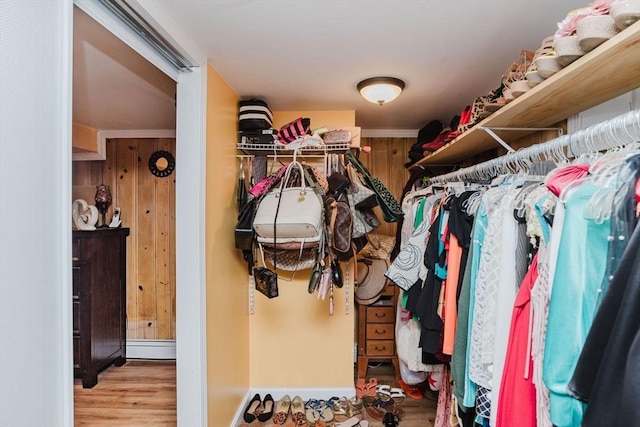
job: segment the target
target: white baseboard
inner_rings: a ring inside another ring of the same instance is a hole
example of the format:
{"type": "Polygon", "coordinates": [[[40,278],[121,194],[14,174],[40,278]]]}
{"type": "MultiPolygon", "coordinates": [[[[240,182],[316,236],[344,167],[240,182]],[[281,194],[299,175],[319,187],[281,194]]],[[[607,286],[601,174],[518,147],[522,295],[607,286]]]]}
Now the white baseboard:
{"type": "Polygon", "coordinates": [[[273,387],[269,388],[251,388],[246,394],[242,402],[237,410],[231,426],[232,427],[238,426],[243,420],[243,414],[246,407],[251,399],[255,394],[259,394],[263,399],[266,394],[271,394],[275,402],[280,399],[285,395],[288,395],[292,398],[299,396],[305,401],[313,398],[316,399],[328,400],[332,397],[340,397],[344,396],[349,398],[355,395],[355,387],[335,388],[277,388],[273,387]]]}
{"type": "Polygon", "coordinates": [[[171,360],[176,360],[176,344],[175,340],[146,340],[132,339],[127,341],[127,347],[126,349],[127,359],[148,359],[171,360]]]}

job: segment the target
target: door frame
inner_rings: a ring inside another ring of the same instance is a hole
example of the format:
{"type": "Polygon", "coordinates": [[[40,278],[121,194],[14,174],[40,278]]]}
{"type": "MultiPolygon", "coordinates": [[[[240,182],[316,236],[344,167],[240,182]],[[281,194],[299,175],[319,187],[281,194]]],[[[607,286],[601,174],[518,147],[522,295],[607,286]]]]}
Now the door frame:
{"type": "MultiPolygon", "coordinates": [[[[206,105],[206,88],[207,74],[206,57],[175,23],[151,2],[144,6],[137,2],[131,2],[140,8],[158,31],[170,35],[176,46],[182,49],[193,58],[198,65],[189,72],[179,72],[132,31],[116,18],[99,3],[91,0],[72,0],[75,4],[137,52],[172,78],[177,82],[176,163],[177,176],[176,183],[176,351],[177,387],[177,417],[178,425],[190,426],[207,425],[206,317],[205,234],[205,217],[206,105]]],[[[73,395],[65,399],[70,402],[73,411],[73,395]]],[[[68,348],[66,355],[70,361],[73,355],[68,348]]],[[[73,34],[69,32],[69,41],[72,45],[73,34]]],[[[71,174],[71,158],[67,166],[71,174]]],[[[68,96],[73,97],[70,90],[68,96]]]]}

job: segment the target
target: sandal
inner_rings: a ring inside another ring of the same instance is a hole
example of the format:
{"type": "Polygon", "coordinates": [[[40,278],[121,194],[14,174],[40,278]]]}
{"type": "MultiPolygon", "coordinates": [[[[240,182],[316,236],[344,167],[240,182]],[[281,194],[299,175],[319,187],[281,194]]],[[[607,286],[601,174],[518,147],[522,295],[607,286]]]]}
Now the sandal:
{"type": "MultiPolygon", "coordinates": [[[[330,422],[334,420],[334,413],[332,408],[325,400],[319,400],[317,407],[318,417],[317,421],[324,423],[330,422]]],[[[316,422],[316,427],[318,427],[318,422],[316,422]]]]}
{"type": "Polygon", "coordinates": [[[401,388],[391,388],[390,391],[390,398],[393,399],[394,403],[398,405],[403,402],[406,398],[406,394],[404,392],[401,388]]]}
{"type": "Polygon", "coordinates": [[[422,393],[417,387],[408,385],[403,381],[398,379],[398,383],[407,396],[412,398],[415,399],[422,399],[423,396],[422,393]]]}
{"type": "Polygon", "coordinates": [[[281,425],[285,424],[286,420],[287,420],[291,405],[291,400],[289,396],[285,394],[276,404],[275,410],[272,419],[273,423],[277,425],[281,425]]]}
{"type": "Polygon", "coordinates": [[[503,83],[504,87],[508,87],[510,96],[516,98],[523,94],[531,88],[525,76],[530,64],[533,60],[534,53],[530,51],[522,50],[519,56],[508,68],[503,76],[503,83]]]}
{"type": "Polygon", "coordinates": [[[291,417],[296,426],[304,425],[308,423],[305,413],[304,402],[300,396],[295,396],[291,403],[291,417]]]}
{"type": "Polygon", "coordinates": [[[305,414],[306,418],[309,423],[313,424],[320,419],[319,408],[319,401],[315,399],[311,399],[304,404],[305,414]]]}
{"type": "Polygon", "coordinates": [[[382,419],[387,411],[380,405],[372,405],[366,407],[366,411],[369,416],[377,420],[382,420],[382,419]]]}
{"type": "Polygon", "coordinates": [[[560,64],[553,46],[553,36],[549,36],[543,40],[540,48],[536,53],[533,62],[534,62],[538,73],[542,78],[547,79],[559,71],[563,68],[560,64]]]}
{"type": "Polygon", "coordinates": [[[350,407],[350,411],[351,415],[358,415],[362,414],[363,406],[364,408],[363,400],[355,396],[351,398],[348,401],[350,407]]]}
{"type": "Polygon", "coordinates": [[[334,423],[334,427],[354,427],[358,426],[361,422],[361,421],[358,417],[354,416],[342,422],[339,422],[335,424],[334,423]]]}
{"type": "Polygon", "coordinates": [[[391,397],[390,386],[388,385],[378,385],[377,389],[376,398],[384,402],[389,401],[391,397]]]}
{"type": "Polygon", "coordinates": [[[365,393],[367,384],[365,383],[365,379],[363,378],[358,378],[355,385],[356,392],[356,396],[358,397],[362,397],[365,393]]]}
{"type": "Polygon", "coordinates": [[[365,386],[365,393],[364,395],[372,396],[376,396],[376,390],[378,383],[377,378],[371,377],[365,386]]]}
{"type": "Polygon", "coordinates": [[[345,422],[351,415],[348,401],[346,397],[341,397],[340,399],[333,401],[333,408],[334,418],[336,421],[340,421],[345,422]]]}

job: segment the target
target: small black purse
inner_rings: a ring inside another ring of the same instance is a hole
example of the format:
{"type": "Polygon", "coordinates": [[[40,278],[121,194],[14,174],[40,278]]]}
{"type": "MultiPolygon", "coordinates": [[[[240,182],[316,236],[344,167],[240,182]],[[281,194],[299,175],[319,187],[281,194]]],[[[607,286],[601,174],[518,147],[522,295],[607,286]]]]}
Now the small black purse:
{"type": "Polygon", "coordinates": [[[255,267],[253,271],[255,282],[255,288],[270,299],[273,298],[278,297],[278,285],[277,274],[267,268],[263,267],[255,267]]]}

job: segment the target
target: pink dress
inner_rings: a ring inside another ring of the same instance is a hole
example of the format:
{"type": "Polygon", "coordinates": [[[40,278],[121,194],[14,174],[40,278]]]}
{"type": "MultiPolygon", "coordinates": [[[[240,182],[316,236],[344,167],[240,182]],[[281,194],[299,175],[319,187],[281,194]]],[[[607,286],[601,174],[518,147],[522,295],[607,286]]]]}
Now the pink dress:
{"type": "Polygon", "coordinates": [[[538,255],[536,254],[518,292],[514,305],[507,351],[501,384],[496,423],[496,427],[536,427],[536,391],[533,382],[533,363],[531,353],[531,336],[530,332],[531,318],[531,291],[538,276],[538,255]]]}

